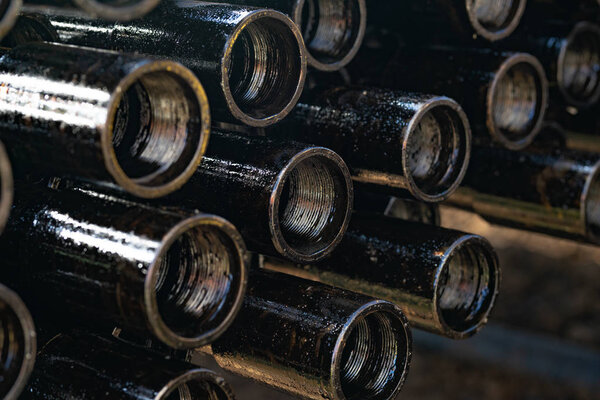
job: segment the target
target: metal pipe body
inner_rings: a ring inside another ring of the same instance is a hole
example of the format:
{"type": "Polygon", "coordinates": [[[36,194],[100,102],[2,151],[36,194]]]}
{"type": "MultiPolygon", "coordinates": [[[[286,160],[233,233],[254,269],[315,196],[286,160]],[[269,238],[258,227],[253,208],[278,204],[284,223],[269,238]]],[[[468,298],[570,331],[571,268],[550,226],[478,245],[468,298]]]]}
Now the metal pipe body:
{"type": "Polygon", "coordinates": [[[130,193],[142,197],[159,197],[176,190],[193,174],[205,151],[209,137],[210,119],[207,97],[200,83],[190,70],[174,62],[153,60],[132,55],[46,43],[31,43],[11,49],[0,58],[0,83],[3,89],[0,95],[0,136],[6,144],[16,171],[55,173],[115,182],[130,193]]]}
{"type": "Polygon", "coordinates": [[[234,399],[233,391],[224,379],[209,370],[194,367],[186,363],[166,359],[156,354],[136,348],[118,340],[78,331],[67,333],[61,333],[46,343],[39,353],[36,368],[31,377],[29,385],[21,398],[31,400],[93,399],[136,400],[151,400],[184,399],[230,400],[234,399]]]}
{"type": "Polygon", "coordinates": [[[361,191],[355,191],[354,210],[363,213],[384,215],[391,218],[397,218],[403,220],[439,226],[441,222],[441,218],[439,205],[434,203],[426,203],[408,199],[404,199],[391,196],[382,195],[378,193],[372,193],[361,191]]]}
{"type": "Polygon", "coordinates": [[[529,148],[525,153],[496,148],[478,148],[474,149],[471,167],[464,180],[464,187],[448,200],[453,204],[474,211],[491,222],[599,244],[600,222],[600,157],[596,154],[566,150],[558,148],[552,150],[545,147],[538,149],[534,146],[529,148]]]}
{"type": "Polygon", "coordinates": [[[280,254],[293,260],[312,261],[326,256],[338,243],[346,229],[353,204],[353,189],[349,171],[340,156],[326,148],[286,141],[221,132],[213,130],[210,148],[207,155],[194,175],[182,189],[167,199],[169,204],[221,215],[228,219],[240,229],[251,250],[269,254],[280,254]]]}
{"type": "Polygon", "coordinates": [[[481,37],[488,41],[497,41],[505,38],[512,34],[518,26],[525,10],[527,0],[425,0],[413,1],[385,2],[378,0],[368,0],[369,24],[394,31],[400,33],[405,41],[410,42],[422,41],[430,43],[434,41],[446,43],[458,40],[465,42],[472,42],[474,38],[481,37]]]}
{"type": "Polygon", "coordinates": [[[10,161],[4,145],[0,141],[0,236],[10,215],[10,212],[13,200],[13,192],[14,188],[12,170],[10,161]]]}
{"type": "Polygon", "coordinates": [[[216,119],[228,122],[238,121],[251,126],[263,127],[274,123],[285,117],[296,103],[303,89],[306,72],[306,51],[299,29],[288,17],[277,11],[240,6],[179,0],[167,1],[145,17],[124,24],[93,19],[78,15],[54,12],[39,8],[27,11],[45,15],[59,35],[60,41],[64,43],[165,57],[178,61],[189,68],[200,78],[211,99],[211,109],[216,119]]]}
{"type": "Polygon", "coordinates": [[[18,187],[13,213],[0,244],[3,257],[3,274],[37,308],[67,321],[76,319],[79,323],[111,329],[117,325],[145,335],[151,334],[171,347],[188,348],[208,343],[229,326],[240,306],[246,283],[246,264],[245,247],[239,234],[232,225],[219,217],[203,214],[193,216],[163,211],[75,187],[52,189],[29,184],[18,187]]]}
{"type": "Polygon", "coordinates": [[[0,363],[1,367],[0,382],[0,396],[5,400],[18,400],[33,370],[36,358],[36,330],[31,316],[26,306],[17,294],[0,283],[0,363]]]}
{"type": "Polygon", "coordinates": [[[306,45],[309,65],[319,70],[326,71],[337,71],[352,61],[362,43],[367,24],[367,8],[365,0],[231,0],[218,0],[217,3],[228,3],[276,9],[288,15],[300,29],[306,45]]]}
{"type": "Polygon", "coordinates": [[[299,141],[321,145],[330,148],[339,153],[350,166],[354,182],[367,185],[373,189],[396,193],[430,202],[443,200],[457,188],[468,166],[471,142],[471,135],[469,122],[461,107],[448,97],[373,89],[338,87],[332,89],[316,90],[307,94],[283,123],[274,128],[277,132],[290,134],[299,141]]]}
{"type": "Polygon", "coordinates": [[[451,97],[463,107],[473,128],[473,139],[475,143],[488,143],[493,141],[512,149],[522,149],[528,145],[539,131],[546,109],[548,98],[548,85],[542,65],[536,58],[526,53],[509,53],[486,48],[418,47],[402,47],[386,36],[367,42],[356,58],[356,62],[348,67],[354,83],[394,89],[440,94],[451,97]]]}
{"type": "Polygon", "coordinates": [[[309,266],[298,266],[274,260],[264,261],[265,268],[294,275],[393,302],[400,307],[409,320],[412,326],[455,339],[463,339],[476,333],[486,322],[498,292],[500,274],[497,256],[489,243],[482,237],[429,225],[380,216],[364,214],[355,214],[346,235],[338,247],[329,258],[309,266]]]}
{"type": "Polygon", "coordinates": [[[241,312],[232,327],[216,342],[200,351],[212,353],[219,365],[226,370],[251,378],[302,398],[319,399],[394,399],[406,378],[411,356],[412,338],[405,318],[398,308],[390,303],[331,287],[272,272],[256,271],[251,277],[249,290],[241,312]]]}
{"type": "Polygon", "coordinates": [[[35,5],[48,8],[58,8],[66,10],[73,8],[78,8],[90,16],[90,17],[101,18],[108,20],[123,21],[130,21],[143,16],[154,9],[160,2],[160,0],[127,0],[123,1],[119,0],[25,0],[26,5],[35,5]]]}
{"type": "Polygon", "coordinates": [[[3,47],[11,48],[33,42],[39,42],[43,41],[48,42],[59,42],[60,40],[58,34],[45,16],[41,14],[35,14],[24,13],[20,14],[13,27],[0,42],[0,46],[3,47]]]}

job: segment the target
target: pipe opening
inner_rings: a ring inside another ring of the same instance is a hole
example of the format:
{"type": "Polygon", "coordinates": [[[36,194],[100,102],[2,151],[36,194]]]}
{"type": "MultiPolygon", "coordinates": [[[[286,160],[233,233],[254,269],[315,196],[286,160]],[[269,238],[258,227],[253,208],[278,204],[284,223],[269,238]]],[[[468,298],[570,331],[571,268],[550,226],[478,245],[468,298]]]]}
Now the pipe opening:
{"type": "Polygon", "coordinates": [[[576,105],[590,105],[595,103],[600,96],[600,28],[594,25],[588,24],[580,24],[575,29],[566,42],[566,47],[560,61],[558,82],[569,101],[576,105]]]}
{"type": "Polygon", "coordinates": [[[408,132],[405,147],[407,152],[403,152],[404,162],[407,168],[407,177],[413,180],[417,191],[434,199],[447,196],[458,186],[466,170],[470,145],[470,130],[466,117],[457,105],[441,105],[435,105],[424,113],[419,115],[408,132]]]}
{"type": "Polygon", "coordinates": [[[239,287],[243,285],[240,270],[243,266],[243,261],[232,238],[219,228],[212,226],[196,226],[181,233],[171,244],[156,265],[156,281],[155,290],[159,314],[168,328],[178,336],[186,338],[196,338],[209,331],[222,326],[225,320],[229,318],[239,299],[239,287]]]}
{"type": "Polygon", "coordinates": [[[206,140],[199,101],[197,95],[189,83],[175,73],[163,70],[144,73],[126,89],[115,112],[112,136],[112,145],[119,165],[129,179],[140,185],[147,187],[161,186],[181,177],[197,159],[201,141],[206,140]]]}
{"type": "Polygon", "coordinates": [[[191,381],[182,383],[175,387],[169,395],[164,400],[226,400],[230,399],[229,394],[219,385],[213,382],[201,380],[191,381]]]}
{"type": "Polygon", "coordinates": [[[491,248],[478,240],[463,242],[452,251],[444,265],[438,280],[437,295],[440,317],[446,325],[456,332],[466,332],[471,331],[483,324],[493,304],[497,288],[496,278],[497,274],[497,265],[496,258],[491,248]]]}
{"type": "Polygon", "coordinates": [[[501,39],[511,34],[517,27],[523,14],[525,7],[525,0],[467,0],[467,8],[470,18],[475,29],[478,33],[490,40],[496,40],[501,39]]]}
{"type": "Polygon", "coordinates": [[[586,229],[588,236],[593,243],[600,243],[600,167],[597,165],[590,181],[584,200],[586,229]]]}
{"type": "Polygon", "coordinates": [[[388,312],[375,312],[365,316],[361,316],[351,329],[342,352],[340,376],[342,390],[346,399],[387,399],[392,398],[402,381],[407,363],[406,357],[408,344],[404,326],[398,317],[388,312]]]}
{"type": "Polygon", "coordinates": [[[248,24],[242,31],[233,45],[230,58],[229,73],[228,77],[232,100],[246,117],[254,119],[265,119],[280,115],[293,106],[299,92],[300,83],[304,75],[302,60],[302,50],[294,33],[284,21],[273,17],[263,17],[248,24]]]}
{"type": "Polygon", "coordinates": [[[537,60],[533,63],[525,60],[513,62],[517,58],[511,58],[508,63],[501,67],[492,86],[490,110],[492,117],[492,126],[490,127],[492,135],[508,147],[515,149],[525,147],[539,131],[545,112],[547,97],[547,85],[541,66],[537,60]]]}
{"type": "Polygon", "coordinates": [[[338,69],[349,63],[360,46],[364,35],[364,27],[366,16],[364,0],[303,0],[301,10],[296,13],[295,22],[301,29],[305,43],[311,57],[318,62],[315,67],[333,64],[338,69]]]}
{"type": "Polygon", "coordinates": [[[347,214],[350,207],[349,200],[351,189],[338,161],[324,156],[314,155],[303,159],[289,170],[281,183],[283,187],[279,196],[278,219],[276,223],[284,240],[284,246],[292,250],[301,257],[312,257],[327,250],[337,240],[347,223],[347,214]]]}
{"type": "Polygon", "coordinates": [[[0,394],[2,398],[6,397],[21,376],[26,362],[26,333],[19,317],[9,302],[0,297],[0,394]]]}

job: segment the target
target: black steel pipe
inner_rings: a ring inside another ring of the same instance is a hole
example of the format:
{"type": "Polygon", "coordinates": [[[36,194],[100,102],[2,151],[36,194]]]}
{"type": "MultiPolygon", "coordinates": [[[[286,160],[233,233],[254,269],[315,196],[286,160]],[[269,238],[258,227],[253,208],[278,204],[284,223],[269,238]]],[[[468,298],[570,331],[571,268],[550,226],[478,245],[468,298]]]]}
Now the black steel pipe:
{"type": "Polygon", "coordinates": [[[211,108],[216,119],[227,122],[238,121],[250,126],[263,127],[283,119],[295,105],[303,89],[306,73],[306,49],[299,29],[287,16],[277,11],[250,7],[191,1],[166,1],[146,17],[123,24],[98,20],[70,14],[63,14],[39,8],[27,10],[46,15],[64,43],[160,56],[176,60],[189,68],[200,78],[211,99],[211,108]]]}
{"type": "Polygon", "coordinates": [[[398,192],[402,195],[410,195],[417,199],[431,202],[443,200],[457,189],[467,169],[471,144],[471,132],[468,119],[459,104],[447,97],[372,89],[340,87],[332,89],[316,90],[306,95],[287,119],[274,130],[291,135],[299,141],[325,146],[339,153],[349,165],[354,181],[384,191],[398,192]]]}
{"type": "Polygon", "coordinates": [[[207,146],[210,129],[210,118],[207,98],[201,84],[191,71],[177,63],[78,47],[41,43],[31,43],[14,48],[0,57],[0,83],[4,89],[0,92],[0,136],[6,143],[15,170],[37,171],[43,167],[44,172],[73,175],[93,179],[113,181],[132,194],[142,197],[159,197],[178,189],[194,172],[201,160],[207,146]]]}
{"type": "Polygon", "coordinates": [[[226,370],[264,383],[302,398],[339,400],[348,399],[393,399],[398,394],[406,377],[411,357],[412,337],[405,317],[399,309],[391,303],[335,288],[272,272],[256,271],[251,277],[248,294],[238,318],[226,333],[209,347],[198,349],[213,355],[220,366],[226,370]]]}
{"type": "Polygon", "coordinates": [[[362,43],[367,23],[367,9],[365,0],[229,0],[218,0],[219,3],[229,3],[276,9],[288,15],[301,30],[307,49],[308,64],[316,69],[324,71],[336,71],[351,62],[362,43]]]}
{"type": "Polygon", "coordinates": [[[279,254],[290,259],[302,262],[310,262],[324,257],[332,251],[346,230],[353,204],[353,189],[349,171],[341,157],[329,149],[293,142],[221,132],[213,130],[211,145],[203,162],[188,183],[179,191],[166,200],[171,204],[218,214],[228,219],[238,227],[251,250],[269,254],[279,254]]]}
{"type": "Polygon", "coordinates": [[[22,0],[3,0],[0,4],[0,39],[4,37],[12,28],[16,21],[18,17],[19,12],[22,6],[22,0]]]}
{"type": "Polygon", "coordinates": [[[23,13],[20,14],[13,27],[0,42],[0,46],[3,47],[11,48],[32,42],[39,42],[43,41],[48,42],[59,42],[59,36],[46,17],[40,14],[29,14],[23,13]]]}
{"type": "Polygon", "coordinates": [[[0,283],[0,396],[5,400],[15,400],[19,399],[33,369],[36,357],[36,332],[32,318],[26,306],[17,294],[0,283]]]}
{"type": "Polygon", "coordinates": [[[439,226],[441,222],[441,216],[438,204],[421,202],[409,199],[405,199],[362,191],[355,191],[354,210],[364,213],[384,215],[391,218],[397,218],[403,220],[439,226]]]}
{"type": "Polygon", "coordinates": [[[27,5],[38,5],[42,7],[66,9],[78,8],[87,14],[91,17],[117,21],[130,21],[137,18],[141,18],[160,4],[161,0],[24,0],[27,5]]]}
{"type": "Polygon", "coordinates": [[[381,47],[375,43],[370,43],[357,55],[357,62],[349,66],[354,82],[370,84],[388,88],[442,94],[453,98],[463,107],[473,128],[473,139],[475,143],[494,141],[510,149],[522,149],[528,145],[539,131],[545,114],[548,101],[548,83],[542,66],[538,59],[527,53],[511,53],[482,48],[463,49],[446,47],[412,48],[396,46],[394,50],[388,45],[381,47]],[[383,63],[372,61],[378,59],[385,59],[383,63]]]}
{"type": "Polygon", "coordinates": [[[13,199],[13,178],[10,160],[4,146],[0,141],[0,234],[1,234],[9,217],[13,199]]]}
{"type": "Polygon", "coordinates": [[[598,154],[580,152],[558,148],[550,149],[546,146],[538,147],[534,146],[520,152],[497,148],[475,148],[473,154],[471,168],[467,174],[464,183],[464,188],[459,189],[449,200],[451,204],[474,211],[492,223],[545,233],[555,236],[564,237],[597,244],[600,244],[600,158],[598,154]]]}
{"type": "Polygon", "coordinates": [[[30,384],[21,398],[29,400],[80,399],[143,400],[171,400],[175,399],[198,400],[234,400],[233,390],[222,377],[207,369],[196,368],[186,363],[166,359],[156,354],[145,351],[114,339],[77,331],[61,333],[45,344],[39,353],[36,368],[32,374],[30,384]]]}
{"type": "Polygon", "coordinates": [[[269,258],[262,264],[265,268],[332,285],[392,302],[399,306],[407,317],[412,326],[455,339],[463,339],[471,336],[481,329],[486,322],[497,295],[500,275],[498,258],[488,241],[479,236],[419,223],[404,221],[394,218],[364,214],[355,214],[345,237],[329,258],[309,266],[299,266],[269,258]]]}
{"type": "Polygon", "coordinates": [[[525,10],[527,0],[428,0],[387,2],[379,0],[368,0],[369,23],[384,28],[400,33],[408,41],[416,41],[419,37],[429,42],[433,39],[447,42],[454,39],[471,40],[477,37],[481,37],[489,41],[495,41],[503,39],[512,34],[518,26],[525,10]]]}
{"type": "Polygon", "coordinates": [[[150,334],[173,348],[190,348],[205,344],[219,336],[231,323],[240,307],[246,284],[246,263],[245,246],[236,228],[222,218],[205,214],[192,215],[158,210],[53,180],[53,188],[42,188],[32,185],[19,186],[12,214],[0,244],[3,257],[3,273],[37,309],[63,319],[101,328],[119,326],[145,335],[150,334]]]}

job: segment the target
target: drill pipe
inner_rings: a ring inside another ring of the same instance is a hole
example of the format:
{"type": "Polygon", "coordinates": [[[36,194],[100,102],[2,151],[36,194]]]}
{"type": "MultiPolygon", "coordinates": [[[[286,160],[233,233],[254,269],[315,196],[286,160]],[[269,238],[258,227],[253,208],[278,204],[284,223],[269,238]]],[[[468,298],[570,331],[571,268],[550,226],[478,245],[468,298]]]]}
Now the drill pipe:
{"type": "Polygon", "coordinates": [[[22,0],[2,0],[1,4],[0,13],[0,39],[4,37],[11,30],[15,23],[18,17],[19,12],[22,6],[22,0]]]}
{"type": "Polygon", "coordinates": [[[403,199],[392,196],[388,196],[361,191],[355,191],[354,210],[364,213],[384,215],[391,218],[395,218],[403,220],[439,226],[441,222],[441,218],[439,205],[435,203],[426,203],[408,199],[403,199]]]}
{"type": "Polygon", "coordinates": [[[534,146],[522,152],[511,151],[497,148],[477,148],[473,150],[472,166],[466,176],[463,188],[459,189],[449,200],[451,204],[477,213],[490,222],[592,243],[600,244],[600,156],[596,154],[559,149],[549,149],[546,145],[538,149],[534,146]]]}
{"type": "Polygon", "coordinates": [[[389,88],[443,94],[451,97],[463,107],[473,128],[473,138],[475,143],[488,143],[493,140],[508,148],[517,150],[526,147],[538,133],[545,114],[548,100],[548,83],[541,63],[530,54],[501,52],[483,48],[462,49],[446,47],[414,48],[404,48],[396,46],[396,50],[385,48],[365,46],[356,58],[357,62],[349,66],[354,82],[389,88]],[[371,61],[385,56],[389,61],[381,64],[371,61]],[[381,52],[393,52],[392,56],[382,55],[381,52]]]}
{"type": "Polygon", "coordinates": [[[306,50],[299,28],[285,15],[277,11],[240,6],[181,0],[167,1],[145,17],[125,24],[91,19],[84,16],[62,14],[38,8],[28,10],[44,14],[58,33],[61,41],[65,43],[166,57],[177,61],[191,69],[202,81],[211,100],[211,108],[216,119],[226,122],[238,121],[249,126],[262,127],[272,124],[284,118],[296,103],[303,89],[306,73],[306,50]]]}
{"type": "Polygon", "coordinates": [[[0,397],[4,400],[14,400],[21,399],[20,395],[26,385],[34,366],[36,355],[36,332],[32,318],[26,306],[15,292],[0,284],[0,397]]]}
{"type": "Polygon", "coordinates": [[[173,348],[192,348],[212,341],[229,326],[240,307],[246,284],[246,263],[245,246],[237,230],[222,218],[205,214],[193,215],[163,211],[75,187],[51,189],[25,185],[19,188],[10,219],[0,245],[6,265],[3,272],[38,309],[46,310],[57,318],[67,314],[66,321],[76,320],[89,326],[111,328],[117,325],[145,335],[149,333],[173,348]]]}
{"type": "Polygon", "coordinates": [[[0,59],[0,135],[6,143],[15,170],[29,170],[35,172],[43,165],[45,172],[73,175],[91,179],[112,180],[128,192],[141,197],[159,197],[176,190],[194,173],[206,149],[210,130],[210,118],[207,97],[199,81],[188,69],[172,61],[160,61],[112,52],[43,43],[30,43],[9,50],[0,59]]]}
{"type": "Polygon", "coordinates": [[[14,47],[32,42],[59,42],[59,38],[58,34],[44,15],[38,14],[24,14],[26,13],[20,15],[10,32],[4,37],[0,43],[1,47],[13,48],[14,47]]]}
{"type": "Polygon", "coordinates": [[[217,3],[228,3],[261,7],[276,9],[288,15],[301,30],[307,49],[308,64],[316,69],[324,71],[337,71],[352,61],[362,43],[367,23],[367,7],[364,0],[225,0],[218,0],[217,3]]]}
{"type": "Polygon", "coordinates": [[[412,337],[405,317],[397,307],[391,303],[335,288],[272,272],[256,271],[251,276],[251,283],[242,310],[229,330],[216,342],[199,350],[213,355],[223,369],[248,377],[303,398],[340,400],[351,399],[393,399],[400,390],[407,374],[411,356],[412,337]]]}
{"type": "Polygon", "coordinates": [[[117,21],[130,21],[134,19],[142,17],[159,5],[162,0],[128,0],[124,1],[120,0],[25,0],[26,5],[37,5],[41,7],[59,9],[63,12],[67,12],[76,7],[91,17],[117,21]]]}
{"type": "Polygon", "coordinates": [[[4,146],[0,141],[0,234],[1,234],[9,217],[13,199],[13,176],[10,161],[4,146]]]}
{"type": "Polygon", "coordinates": [[[313,143],[327,147],[339,153],[349,165],[355,183],[363,184],[374,190],[396,193],[402,196],[408,195],[420,200],[431,202],[443,200],[457,189],[467,169],[471,144],[471,132],[468,119],[459,104],[446,97],[371,89],[339,87],[308,94],[297,106],[286,121],[274,128],[278,132],[285,133],[302,142],[313,143]]]}
{"type": "Polygon", "coordinates": [[[368,0],[369,24],[397,32],[407,41],[415,41],[419,40],[431,43],[432,39],[445,41],[458,39],[468,41],[479,36],[489,41],[495,41],[506,38],[513,33],[518,26],[525,10],[527,0],[426,0],[389,2],[378,0],[368,0]]]}
{"type": "Polygon", "coordinates": [[[433,226],[380,216],[364,214],[353,215],[348,231],[338,247],[329,258],[310,266],[299,266],[276,260],[265,260],[263,268],[293,275],[390,301],[399,306],[407,317],[412,326],[455,339],[467,338],[479,331],[486,322],[498,292],[499,276],[498,258],[488,241],[479,236],[433,226]]]}
{"type": "Polygon", "coordinates": [[[93,399],[132,400],[166,400],[170,399],[211,400],[234,400],[233,391],[224,379],[209,370],[194,367],[186,363],[166,359],[156,354],[136,348],[118,340],[78,331],[67,333],[61,333],[44,345],[38,355],[37,365],[31,377],[30,383],[22,398],[28,400],[93,399]]]}
{"type": "Polygon", "coordinates": [[[310,262],[324,257],[332,251],[343,235],[347,227],[353,203],[353,189],[349,171],[341,157],[327,148],[292,142],[213,131],[211,145],[203,162],[187,184],[178,192],[167,198],[167,203],[221,215],[239,227],[251,250],[263,253],[279,255],[300,262],[310,262]]]}

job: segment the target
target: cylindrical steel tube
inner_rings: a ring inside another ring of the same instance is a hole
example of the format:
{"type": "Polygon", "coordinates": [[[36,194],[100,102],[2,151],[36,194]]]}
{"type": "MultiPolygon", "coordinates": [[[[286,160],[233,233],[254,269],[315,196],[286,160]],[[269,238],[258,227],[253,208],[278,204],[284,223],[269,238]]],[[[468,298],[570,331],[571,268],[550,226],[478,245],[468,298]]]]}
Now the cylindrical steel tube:
{"type": "Polygon", "coordinates": [[[299,29],[287,16],[277,11],[250,7],[180,0],[166,2],[144,18],[121,24],[36,9],[38,14],[44,12],[64,43],[146,54],[171,58],[190,68],[201,80],[211,98],[211,108],[216,119],[227,122],[238,121],[251,126],[262,127],[272,124],[284,118],[295,105],[303,89],[306,73],[306,49],[299,29]]]}
{"type": "Polygon", "coordinates": [[[228,3],[270,8],[283,12],[288,15],[301,30],[307,49],[308,62],[310,66],[323,71],[333,71],[338,70],[348,64],[356,54],[362,43],[367,23],[367,8],[364,0],[225,0],[219,0],[218,3],[228,3]]]}
{"type": "Polygon", "coordinates": [[[541,63],[532,55],[525,53],[506,53],[485,49],[458,49],[446,47],[422,48],[398,48],[389,60],[381,65],[370,60],[377,57],[377,53],[391,51],[387,49],[366,46],[357,57],[357,62],[349,66],[354,82],[371,84],[388,88],[434,93],[451,97],[464,108],[473,129],[473,139],[475,143],[495,141],[508,148],[521,149],[529,145],[539,130],[545,115],[548,99],[548,83],[541,63]]]}
{"type": "Polygon", "coordinates": [[[4,146],[0,141],[0,234],[1,234],[9,217],[13,199],[13,178],[11,165],[4,146]]]}
{"type": "Polygon", "coordinates": [[[3,274],[20,289],[23,296],[39,309],[50,312],[58,319],[63,317],[93,326],[112,328],[117,325],[144,334],[150,333],[169,346],[176,348],[190,348],[205,344],[215,339],[229,326],[239,309],[246,287],[246,263],[245,246],[236,228],[222,218],[205,214],[193,215],[162,211],[75,187],[52,189],[23,185],[17,192],[13,213],[0,244],[3,256],[3,274]]]}
{"type": "Polygon", "coordinates": [[[75,7],[79,8],[91,17],[99,17],[107,20],[124,21],[128,21],[142,17],[160,4],[161,0],[24,0],[27,5],[36,5],[54,8],[58,7],[67,9],[75,7]]]}
{"type": "Polygon", "coordinates": [[[8,33],[0,42],[0,46],[3,47],[11,48],[32,42],[39,42],[43,41],[50,42],[59,42],[59,38],[58,34],[47,18],[41,14],[34,14],[22,13],[18,18],[12,29],[8,33]]]}
{"type": "Polygon", "coordinates": [[[213,355],[220,366],[226,370],[254,379],[303,398],[344,400],[349,399],[394,399],[400,390],[407,374],[411,356],[412,338],[406,319],[398,307],[388,302],[293,277],[266,271],[256,271],[251,277],[248,294],[238,318],[226,333],[209,347],[199,349],[213,355]]]}
{"type": "Polygon", "coordinates": [[[22,0],[2,0],[0,8],[0,39],[4,37],[12,28],[16,21],[20,10],[22,6],[22,0]]]}
{"type": "Polygon", "coordinates": [[[0,58],[0,135],[7,145],[15,170],[35,171],[42,163],[46,172],[73,175],[91,179],[111,180],[132,194],[142,197],[159,197],[176,190],[192,175],[200,162],[207,146],[210,129],[210,118],[207,97],[200,83],[190,70],[175,62],[154,60],[137,56],[70,46],[41,43],[30,43],[10,50],[0,58]]]}
{"type": "Polygon", "coordinates": [[[222,215],[238,227],[251,250],[269,254],[280,254],[295,261],[308,262],[322,258],[332,251],[346,230],[353,204],[353,189],[349,171],[341,157],[329,149],[294,142],[274,140],[262,137],[252,137],[213,130],[211,145],[203,162],[188,183],[178,192],[168,198],[169,203],[222,215]]]}
{"type": "Polygon", "coordinates": [[[390,301],[399,306],[413,326],[455,339],[467,338],[477,332],[486,322],[498,292],[500,271],[497,256],[488,241],[479,236],[433,226],[376,215],[354,215],[347,233],[339,246],[329,258],[313,265],[301,267],[269,258],[262,264],[265,268],[332,285],[390,301]]]}
{"type": "Polygon", "coordinates": [[[454,39],[469,40],[479,36],[490,41],[495,41],[506,38],[513,33],[518,26],[525,10],[527,0],[428,0],[391,2],[378,0],[369,0],[368,9],[370,18],[369,23],[401,33],[409,41],[419,38],[429,39],[433,38],[445,41],[454,39]]]}
{"type": "Polygon", "coordinates": [[[467,169],[471,144],[471,133],[468,119],[459,104],[448,97],[370,89],[340,87],[331,89],[319,90],[309,94],[300,102],[286,121],[274,129],[283,133],[291,134],[299,141],[325,146],[339,153],[349,165],[354,181],[380,190],[396,192],[430,202],[443,200],[457,189],[467,169]]]}
{"type": "Polygon", "coordinates": [[[542,145],[542,148],[530,147],[527,151],[519,152],[496,148],[476,148],[473,153],[472,166],[465,178],[464,187],[460,189],[448,200],[454,205],[474,211],[491,222],[593,243],[600,244],[600,156],[596,154],[565,150],[560,148],[551,150],[542,145]]]}
{"type": "Polygon", "coordinates": [[[439,226],[441,222],[441,216],[438,204],[421,202],[410,199],[405,199],[384,195],[362,191],[355,191],[354,210],[364,213],[384,215],[391,218],[397,218],[402,220],[422,223],[439,226]]]}
{"type": "Polygon", "coordinates": [[[0,284],[0,396],[5,400],[15,400],[19,399],[33,369],[36,356],[36,332],[32,318],[26,306],[15,292],[0,284]]]}
{"type": "Polygon", "coordinates": [[[156,354],[136,348],[118,340],[77,331],[61,333],[46,343],[39,353],[36,368],[33,373],[27,390],[21,398],[30,400],[87,399],[135,400],[172,400],[176,399],[197,400],[233,400],[234,396],[231,388],[222,377],[207,369],[193,367],[189,364],[166,359],[156,354]]]}

